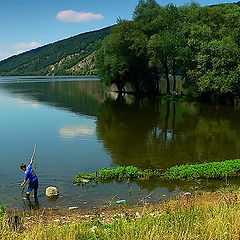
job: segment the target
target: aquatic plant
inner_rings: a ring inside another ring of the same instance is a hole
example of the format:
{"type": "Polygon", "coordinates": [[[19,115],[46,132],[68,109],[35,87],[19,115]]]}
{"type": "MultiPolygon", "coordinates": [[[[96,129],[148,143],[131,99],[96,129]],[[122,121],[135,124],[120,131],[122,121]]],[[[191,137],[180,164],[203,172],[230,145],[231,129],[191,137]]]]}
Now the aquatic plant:
{"type": "Polygon", "coordinates": [[[157,169],[142,169],[132,166],[124,166],[114,169],[106,168],[108,169],[103,168],[99,170],[94,173],[78,173],[74,180],[73,179],[74,184],[79,184],[86,183],[86,180],[91,181],[96,181],[104,182],[110,180],[122,181],[125,180],[148,180],[152,178],[157,177],[165,178],[171,180],[190,180],[202,178],[203,179],[225,178],[232,177],[240,176],[240,158],[235,160],[229,160],[222,162],[215,162],[199,164],[188,165],[188,164],[177,166],[172,167],[167,170],[157,169]]]}
{"type": "Polygon", "coordinates": [[[118,180],[116,181],[131,180],[135,179],[142,180],[146,180],[155,177],[159,177],[163,176],[163,172],[160,168],[156,170],[148,169],[143,170],[133,166],[129,166],[125,167],[126,166],[122,166],[115,169],[105,168],[100,169],[94,173],[84,173],[82,172],[77,174],[77,176],[73,179],[73,183],[76,184],[81,184],[87,182],[83,180],[96,181],[94,182],[100,181],[102,182],[110,180],[118,180]]]}
{"type": "Polygon", "coordinates": [[[74,177],[73,182],[75,184],[80,183],[78,184],[82,183],[86,183],[86,180],[90,181],[94,179],[95,181],[96,179],[96,174],[94,173],[87,173],[81,172],[79,173],[74,177]]]}
{"type": "Polygon", "coordinates": [[[235,177],[240,175],[240,159],[235,159],[237,160],[229,160],[222,162],[215,162],[199,164],[191,165],[185,164],[187,165],[183,165],[172,167],[166,171],[165,175],[167,179],[174,180],[178,180],[176,179],[182,180],[187,179],[191,180],[192,179],[204,178],[211,179],[216,178],[220,178],[235,177]]]}

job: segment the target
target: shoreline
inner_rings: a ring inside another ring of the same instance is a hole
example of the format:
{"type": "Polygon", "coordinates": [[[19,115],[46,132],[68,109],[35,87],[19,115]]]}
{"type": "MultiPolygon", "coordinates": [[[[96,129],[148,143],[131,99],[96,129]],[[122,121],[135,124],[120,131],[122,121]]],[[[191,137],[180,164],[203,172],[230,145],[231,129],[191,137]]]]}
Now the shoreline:
{"type": "MultiPolygon", "coordinates": [[[[175,205],[180,203],[186,206],[186,208],[191,207],[189,203],[200,204],[205,201],[209,205],[217,205],[224,201],[228,202],[228,200],[231,201],[231,199],[240,200],[240,188],[236,188],[236,184],[228,187],[224,187],[218,190],[210,191],[202,190],[198,190],[191,192],[182,192],[172,197],[166,198],[165,200],[161,199],[158,203],[151,203],[142,201],[140,204],[131,204],[127,203],[110,205],[101,207],[94,207],[86,209],[77,207],[67,207],[63,206],[49,207],[44,208],[27,210],[25,209],[11,209],[6,208],[5,213],[10,217],[15,215],[19,216],[24,219],[24,223],[30,223],[31,226],[35,225],[33,223],[42,224],[45,226],[51,225],[72,224],[78,221],[87,221],[96,219],[100,219],[104,220],[108,218],[113,221],[113,216],[117,214],[124,218],[125,217],[131,215],[132,217],[139,218],[138,214],[135,213],[144,214],[165,209],[168,204],[175,205]]],[[[152,213],[151,216],[155,216],[152,213]]]]}
{"type": "Polygon", "coordinates": [[[240,188],[235,186],[230,186],[219,191],[207,192],[201,192],[199,191],[191,193],[187,192],[165,201],[155,204],[143,204],[142,206],[130,205],[122,205],[105,209],[99,209],[87,210],[77,209],[71,210],[64,208],[50,208],[37,210],[19,211],[12,211],[7,210],[5,215],[0,219],[0,238],[3,239],[130,239],[208,239],[225,239],[227,235],[232,239],[239,239],[240,234],[239,227],[239,221],[236,221],[240,215],[240,188]],[[9,219],[15,219],[16,215],[19,219],[18,228],[14,230],[15,222],[9,222],[9,219]]]}

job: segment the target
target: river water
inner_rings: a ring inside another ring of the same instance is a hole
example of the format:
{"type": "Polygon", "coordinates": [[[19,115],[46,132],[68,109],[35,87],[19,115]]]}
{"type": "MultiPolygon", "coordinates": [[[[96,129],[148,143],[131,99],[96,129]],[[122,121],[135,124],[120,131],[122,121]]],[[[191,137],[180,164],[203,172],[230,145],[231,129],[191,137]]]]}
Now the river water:
{"type": "MultiPolygon", "coordinates": [[[[213,189],[228,184],[223,180],[188,182],[176,182],[158,181],[122,183],[113,182],[106,184],[101,184],[85,186],[72,186],[72,178],[80,171],[93,172],[97,169],[102,168],[132,165],[142,168],[160,168],[165,169],[172,166],[186,163],[191,164],[240,158],[240,113],[238,107],[191,102],[172,102],[143,99],[139,101],[128,95],[123,99],[118,99],[115,93],[109,91],[97,78],[80,77],[0,77],[0,204],[4,204],[11,208],[28,208],[29,206],[23,201],[21,188],[17,185],[23,181],[23,172],[19,167],[20,163],[29,161],[35,142],[38,146],[34,164],[40,183],[38,197],[40,207],[65,206],[77,206],[81,208],[87,208],[103,206],[113,200],[125,199],[131,203],[136,203],[146,196],[151,195],[144,201],[151,202],[157,202],[180,191],[191,191],[195,189],[213,189]],[[57,186],[60,192],[59,198],[54,202],[49,202],[45,197],[45,189],[49,186],[57,186]]],[[[230,181],[238,185],[239,178],[230,181]]]]}

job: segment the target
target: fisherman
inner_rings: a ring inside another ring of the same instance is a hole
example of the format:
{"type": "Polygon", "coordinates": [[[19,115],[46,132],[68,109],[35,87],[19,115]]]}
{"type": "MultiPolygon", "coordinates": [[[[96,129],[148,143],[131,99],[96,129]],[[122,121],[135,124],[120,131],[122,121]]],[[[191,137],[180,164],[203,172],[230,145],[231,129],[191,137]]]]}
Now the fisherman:
{"type": "Polygon", "coordinates": [[[23,162],[20,166],[20,167],[25,173],[24,181],[21,183],[21,187],[24,186],[24,185],[27,181],[29,178],[29,183],[28,188],[26,194],[26,199],[30,199],[29,198],[32,190],[34,190],[34,197],[37,198],[38,183],[38,179],[36,174],[32,167],[32,165],[34,158],[34,153],[32,157],[31,158],[30,163],[27,167],[23,162]]]}

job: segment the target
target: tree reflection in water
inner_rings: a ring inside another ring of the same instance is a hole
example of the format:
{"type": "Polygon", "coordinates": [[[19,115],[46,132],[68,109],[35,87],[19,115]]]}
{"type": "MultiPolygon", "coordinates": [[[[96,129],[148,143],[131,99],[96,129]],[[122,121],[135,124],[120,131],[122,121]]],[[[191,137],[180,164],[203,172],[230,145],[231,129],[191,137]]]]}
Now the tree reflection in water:
{"type": "Polygon", "coordinates": [[[191,164],[196,163],[215,161],[220,161],[239,157],[240,144],[239,139],[240,130],[237,121],[239,114],[232,106],[214,106],[200,103],[186,102],[175,102],[151,100],[133,100],[130,103],[123,99],[113,100],[108,99],[100,107],[97,117],[97,131],[99,139],[103,140],[105,149],[111,154],[114,164],[124,166],[131,165],[143,168],[167,168],[176,165],[187,163],[191,164]]]}

